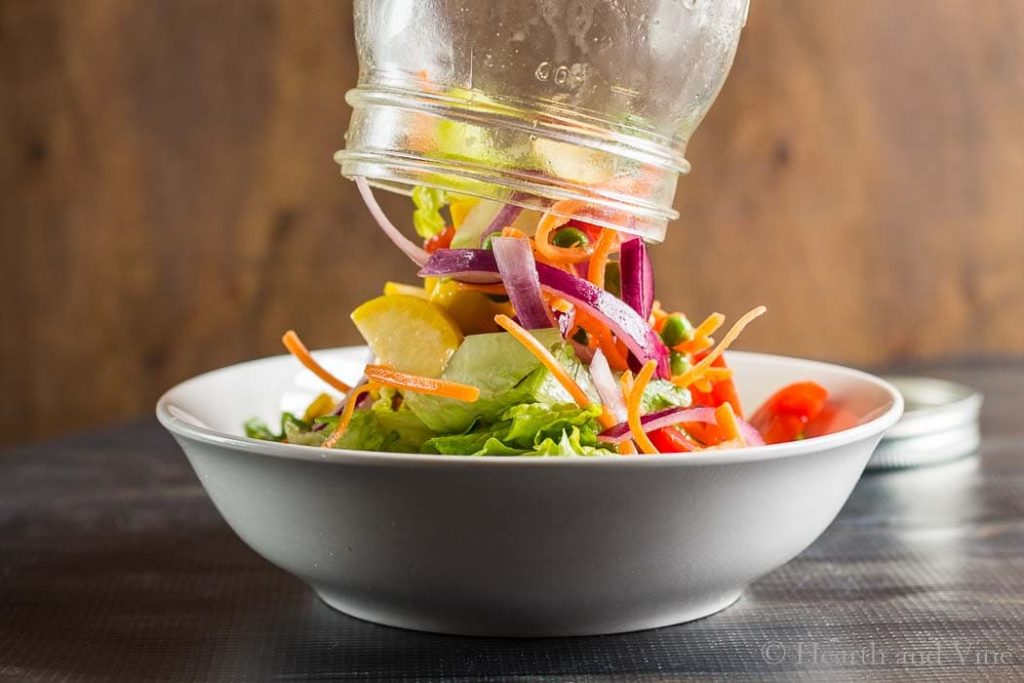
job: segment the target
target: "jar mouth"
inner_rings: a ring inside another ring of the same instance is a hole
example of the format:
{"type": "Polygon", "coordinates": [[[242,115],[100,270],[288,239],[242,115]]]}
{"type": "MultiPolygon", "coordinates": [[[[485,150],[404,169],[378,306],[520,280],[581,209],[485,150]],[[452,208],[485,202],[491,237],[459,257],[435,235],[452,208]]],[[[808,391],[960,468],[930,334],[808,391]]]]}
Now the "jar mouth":
{"type": "MultiPolygon", "coordinates": [[[[521,130],[530,135],[542,136],[578,146],[604,150],[681,174],[688,174],[691,165],[675,147],[683,147],[683,141],[666,137],[646,128],[604,119],[550,100],[519,100],[504,96],[498,98],[468,90],[458,90],[467,96],[460,97],[445,93],[414,90],[390,84],[376,87],[358,86],[346,92],[346,102],[354,108],[370,105],[393,106],[434,113],[452,120],[521,130]]],[[[375,83],[393,80],[377,75],[375,83]]]]}
{"type": "Polygon", "coordinates": [[[345,177],[363,176],[384,189],[406,192],[414,185],[427,185],[537,210],[545,210],[660,241],[669,222],[679,216],[672,206],[678,175],[689,171],[689,163],[671,144],[671,140],[642,129],[569,110],[557,102],[515,102],[500,100],[471,91],[425,92],[396,87],[357,87],[345,96],[353,110],[345,148],[334,155],[345,177]],[[569,215],[561,214],[557,202],[570,199],[582,200],[584,207],[569,215]]]}

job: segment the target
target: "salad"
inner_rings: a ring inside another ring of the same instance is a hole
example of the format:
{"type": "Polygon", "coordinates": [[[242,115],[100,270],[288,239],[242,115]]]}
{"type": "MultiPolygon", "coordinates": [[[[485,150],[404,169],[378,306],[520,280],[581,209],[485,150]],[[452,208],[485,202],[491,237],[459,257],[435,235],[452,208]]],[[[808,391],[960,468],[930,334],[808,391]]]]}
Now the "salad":
{"type": "Polygon", "coordinates": [[[544,213],[424,187],[413,190],[413,223],[423,246],[407,238],[384,216],[365,179],[358,178],[358,189],[380,228],[418,267],[419,284],[385,283],[382,295],[360,305],[350,316],[374,355],[354,387],[322,368],[293,330],[283,335],[284,346],[332,390],[319,395],[301,416],[285,412],[276,431],[256,418],[245,423],[246,434],[254,438],[327,448],[460,455],[537,455],[658,454],[754,446],[789,441],[823,433],[834,420],[824,388],[805,381],[781,389],[746,419],[724,353],[747,325],[767,310],[759,305],[725,328],[725,316],[715,312],[695,324],[682,312],[666,310],[655,298],[651,262],[643,239],[569,218],[584,205],[578,200],[559,201],[544,213]]]}

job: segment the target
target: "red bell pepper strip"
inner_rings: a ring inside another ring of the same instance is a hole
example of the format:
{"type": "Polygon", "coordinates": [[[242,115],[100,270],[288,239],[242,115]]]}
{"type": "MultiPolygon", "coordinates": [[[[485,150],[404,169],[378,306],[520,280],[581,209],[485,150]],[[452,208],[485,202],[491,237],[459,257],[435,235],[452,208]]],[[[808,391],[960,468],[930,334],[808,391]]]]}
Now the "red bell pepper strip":
{"type": "Polygon", "coordinates": [[[651,431],[648,435],[651,441],[660,453],[668,453],[689,452],[697,449],[697,445],[690,441],[681,430],[672,426],[670,426],[651,431]]]}
{"type": "Polygon", "coordinates": [[[439,233],[431,237],[424,242],[424,248],[426,252],[432,254],[440,249],[449,249],[455,233],[454,227],[449,225],[439,233]]]}

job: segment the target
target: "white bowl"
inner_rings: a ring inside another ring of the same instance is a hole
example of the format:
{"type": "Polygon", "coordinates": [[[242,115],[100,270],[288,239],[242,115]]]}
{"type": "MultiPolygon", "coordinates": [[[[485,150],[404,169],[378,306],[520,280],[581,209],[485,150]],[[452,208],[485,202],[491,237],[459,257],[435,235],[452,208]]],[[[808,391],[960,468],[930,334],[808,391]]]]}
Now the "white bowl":
{"type": "MultiPolygon", "coordinates": [[[[733,603],[748,584],[792,559],[818,537],[841,509],[883,433],[900,417],[903,402],[894,387],[865,373],[823,363],[735,351],[728,356],[745,406],[754,406],[784,384],[807,379],[822,384],[860,418],[858,426],[836,433],[786,444],[727,451],[635,457],[465,457],[330,450],[252,440],[240,435],[243,421],[256,414],[274,424],[281,408],[299,406],[320,388],[290,356],[280,356],[236,365],[202,375],[171,389],[157,404],[157,416],[182,447],[216,507],[242,540],[271,562],[305,580],[332,607],[373,622],[428,631],[468,635],[531,636],[605,634],[664,626],[707,616],[733,603]]],[[[319,353],[324,364],[354,379],[366,358],[363,347],[319,353]]]]}

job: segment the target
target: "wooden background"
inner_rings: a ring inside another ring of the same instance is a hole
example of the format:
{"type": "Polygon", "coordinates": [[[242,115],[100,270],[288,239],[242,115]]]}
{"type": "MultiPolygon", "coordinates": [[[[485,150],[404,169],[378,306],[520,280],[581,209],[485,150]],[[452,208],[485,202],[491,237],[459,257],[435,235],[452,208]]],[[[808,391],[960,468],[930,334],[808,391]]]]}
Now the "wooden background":
{"type": "MultiPolygon", "coordinates": [[[[161,391],[196,372],[278,351],[280,331],[293,325],[314,347],[356,343],[347,313],[389,279],[411,279],[410,264],[375,231],[351,184],[340,180],[330,154],[341,145],[349,113],[342,97],[356,77],[349,3],[344,0],[1,0],[0,5],[0,292],[1,442],[23,441],[148,412],[161,391]]],[[[1024,354],[1024,3],[1014,0],[755,0],[730,81],[688,150],[694,170],[682,183],[678,205],[684,215],[656,255],[660,299],[700,316],[716,308],[732,316],[763,302],[771,312],[744,336],[742,347],[874,365],[910,357],[1024,354]]],[[[382,203],[395,215],[405,215],[409,200],[391,196],[382,203]]]]}

